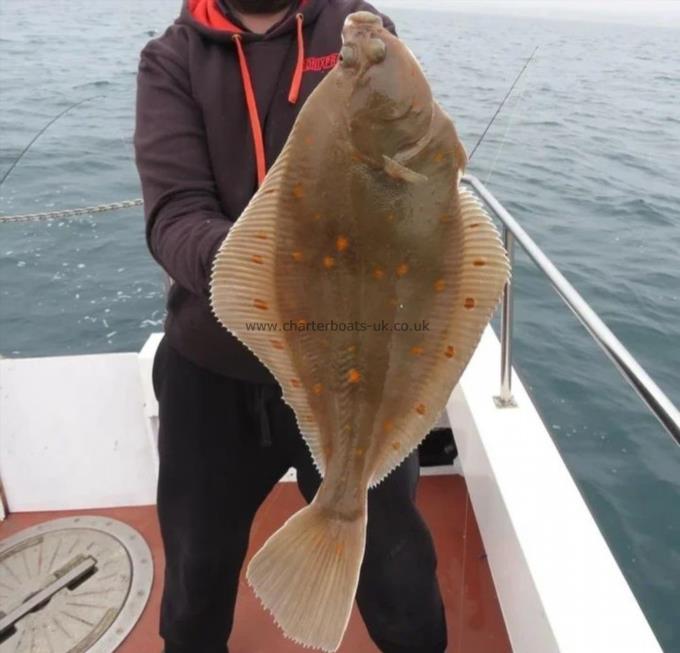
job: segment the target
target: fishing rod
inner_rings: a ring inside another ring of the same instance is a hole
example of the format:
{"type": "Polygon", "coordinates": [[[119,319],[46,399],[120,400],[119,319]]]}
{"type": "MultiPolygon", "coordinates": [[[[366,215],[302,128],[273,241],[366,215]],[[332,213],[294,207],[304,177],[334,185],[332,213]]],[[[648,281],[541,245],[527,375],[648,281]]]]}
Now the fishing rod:
{"type": "Polygon", "coordinates": [[[33,138],[15,159],[0,180],[0,188],[4,183],[5,181],[19,162],[35,142],[48,128],[69,111],[90,100],[102,97],[102,95],[97,95],[79,101],[71,105],[55,116],[39,130],[33,138]]]}
{"type": "Polygon", "coordinates": [[[510,88],[501,102],[469,155],[468,160],[471,160],[476,151],[483,141],[507,101],[515,88],[517,84],[532,61],[539,47],[538,45],[537,45],[515,79],[510,88]]]}

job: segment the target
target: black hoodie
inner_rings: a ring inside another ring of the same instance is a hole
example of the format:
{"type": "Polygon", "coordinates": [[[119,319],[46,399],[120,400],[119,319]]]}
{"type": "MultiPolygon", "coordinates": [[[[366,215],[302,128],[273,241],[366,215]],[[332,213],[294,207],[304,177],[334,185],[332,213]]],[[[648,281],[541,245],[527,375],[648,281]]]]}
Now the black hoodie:
{"type": "MultiPolygon", "coordinates": [[[[152,255],[174,281],[168,295],[165,332],[168,342],[186,358],[217,373],[253,381],[276,383],[270,372],[239,340],[218,323],[209,306],[209,285],[212,260],[232,224],[243,211],[265,173],[281,151],[302,104],[336,62],[341,43],[341,29],[347,15],[360,10],[376,11],[363,0],[304,0],[278,24],[262,35],[247,31],[224,10],[219,0],[185,0],[179,18],[160,37],[150,40],[141,52],[138,76],[135,136],[136,162],[143,190],[147,243],[152,255]]],[[[394,32],[393,23],[383,15],[385,26],[394,32]]]]}

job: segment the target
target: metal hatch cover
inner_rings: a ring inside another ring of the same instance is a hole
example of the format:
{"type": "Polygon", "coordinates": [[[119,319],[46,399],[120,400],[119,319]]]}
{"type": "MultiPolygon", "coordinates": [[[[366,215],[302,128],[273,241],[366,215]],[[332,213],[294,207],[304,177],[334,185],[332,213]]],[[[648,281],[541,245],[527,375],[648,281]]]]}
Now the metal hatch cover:
{"type": "Polygon", "coordinates": [[[0,541],[0,653],[112,653],[128,635],[138,620],[149,598],[153,577],[152,555],[147,543],[137,531],[122,522],[106,517],[83,516],[59,519],[39,524],[0,541]]]}

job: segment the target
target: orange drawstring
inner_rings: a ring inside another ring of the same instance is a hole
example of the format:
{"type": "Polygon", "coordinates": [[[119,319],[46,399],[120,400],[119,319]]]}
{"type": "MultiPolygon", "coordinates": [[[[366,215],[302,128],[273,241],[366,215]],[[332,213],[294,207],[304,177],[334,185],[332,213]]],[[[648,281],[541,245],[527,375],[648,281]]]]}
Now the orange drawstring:
{"type": "MultiPolygon", "coordinates": [[[[253,86],[240,34],[234,34],[231,38],[235,41],[246,100],[254,145],[256,158],[258,187],[262,184],[266,174],[266,157],[261,125],[253,86]]],[[[297,62],[292,81],[288,99],[291,104],[297,103],[299,97],[304,67],[303,14],[299,13],[296,15],[297,29],[297,43],[298,47],[297,62]]]]}
{"type": "Polygon", "coordinates": [[[304,67],[304,49],[303,26],[303,14],[299,12],[296,16],[297,26],[297,38],[298,50],[297,61],[288,99],[291,104],[297,103],[299,96],[303,73],[304,67]]]}
{"type": "Polygon", "coordinates": [[[255,150],[257,169],[258,186],[260,186],[266,175],[266,169],[265,150],[260,120],[257,107],[256,100],[251,78],[242,44],[240,35],[236,34],[231,37],[235,40],[246,100],[255,150]]]}

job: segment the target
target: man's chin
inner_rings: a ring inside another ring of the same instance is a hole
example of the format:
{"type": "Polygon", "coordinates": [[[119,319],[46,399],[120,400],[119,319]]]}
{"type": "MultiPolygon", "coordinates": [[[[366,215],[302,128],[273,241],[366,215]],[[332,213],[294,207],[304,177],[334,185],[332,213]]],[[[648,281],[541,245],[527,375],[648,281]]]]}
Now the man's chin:
{"type": "Polygon", "coordinates": [[[225,0],[227,5],[239,12],[246,14],[266,14],[275,13],[288,7],[292,4],[294,0],[225,0]]]}

